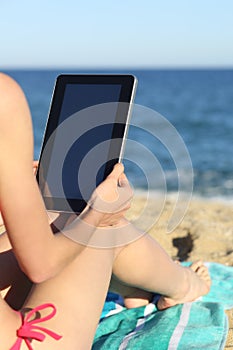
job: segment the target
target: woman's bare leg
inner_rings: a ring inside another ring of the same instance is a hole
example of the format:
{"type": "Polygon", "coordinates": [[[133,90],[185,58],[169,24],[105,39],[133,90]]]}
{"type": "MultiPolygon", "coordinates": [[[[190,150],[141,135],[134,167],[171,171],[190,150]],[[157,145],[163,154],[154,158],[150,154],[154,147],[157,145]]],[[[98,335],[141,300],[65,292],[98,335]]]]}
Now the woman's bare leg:
{"type": "MultiPolygon", "coordinates": [[[[136,306],[140,306],[140,299],[142,299],[142,305],[146,303],[151,298],[151,294],[148,294],[149,291],[161,294],[163,296],[157,305],[161,309],[180,303],[193,300],[204,294],[208,293],[210,286],[210,279],[207,268],[200,262],[196,263],[190,268],[186,268],[174,262],[153,238],[146,234],[139,239],[123,248],[115,260],[113,268],[113,273],[121,283],[117,286],[115,282],[115,291],[118,287],[118,293],[122,287],[122,295],[126,297],[126,306],[131,307],[136,306]],[[130,289],[126,289],[125,285],[139,288],[137,293],[137,289],[133,288],[131,295],[130,289]],[[141,290],[148,291],[144,294],[141,290]]],[[[134,229],[132,225],[131,229],[134,229]]]]}
{"type": "Polygon", "coordinates": [[[43,323],[43,326],[50,328],[59,334],[64,336],[58,343],[47,336],[45,344],[35,342],[33,345],[36,349],[80,349],[90,349],[103,306],[109,285],[112,271],[112,266],[114,258],[114,249],[103,249],[86,248],[79,256],[56,277],[39,285],[35,286],[24,307],[33,307],[39,304],[47,302],[54,303],[58,311],[56,316],[51,320],[43,323]]]}
{"type": "MultiPolygon", "coordinates": [[[[148,235],[144,235],[143,237],[123,248],[115,249],[102,249],[86,248],[75,261],[71,264],[58,276],[34,288],[25,306],[32,307],[45,302],[52,302],[57,306],[58,314],[54,319],[47,322],[47,326],[57,332],[63,334],[63,338],[59,343],[60,347],[72,349],[78,346],[79,349],[90,349],[110,281],[112,270],[119,280],[122,288],[121,292],[126,298],[126,303],[130,307],[140,306],[140,303],[145,301],[152,296],[148,291],[155,292],[162,294],[157,306],[162,309],[181,303],[192,300],[208,292],[210,283],[209,275],[201,262],[195,263],[192,268],[185,268],[173,262],[159,244],[148,235]],[[136,306],[131,300],[139,302],[136,306]]],[[[57,343],[53,340],[48,338],[46,342],[47,349],[57,349],[57,343]]],[[[35,349],[43,349],[43,345],[35,342],[35,349]]]]}
{"type": "MultiPolygon", "coordinates": [[[[148,235],[144,236],[123,248],[99,249],[86,247],[80,255],[57,276],[34,287],[25,305],[26,308],[32,308],[46,302],[55,304],[58,311],[57,315],[51,320],[42,323],[41,325],[63,335],[63,339],[58,342],[47,336],[46,342],[42,343],[33,340],[33,348],[38,349],[54,350],[58,348],[71,349],[90,349],[109,285],[112,272],[120,280],[122,288],[122,295],[130,298],[130,293],[133,292],[132,296],[137,298],[145,290],[162,294],[161,298],[158,303],[159,308],[163,309],[186,301],[190,301],[208,292],[210,283],[208,272],[200,262],[195,264],[192,269],[182,267],[172,261],[159,244],[148,235]],[[128,287],[132,285],[133,289],[128,287]]],[[[0,335],[2,350],[9,349],[9,338],[14,344],[15,329],[20,326],[20,321],[10,307],[6,305],[1,308],[0,318],[5,326],[0,329],[0,335]],[[3,320],[7,320],[8,326],[3,320]]],[[[22,350],[27,348],[22,346],[22,350]]]]}
{"type": "Polygon", "coordinates": [[[181,303],[192,301],[201,296],[208,293],[210,288],[211,282],[207,267],[203,265],[203,262],[199,260],[193,263],[190,268],[185,270],[189,272],[189,287],[184,295],[178,295],[173,297],[165,296],[161,296],[157,304],[158,308],[161,310],[168,308],[181,303]]]}
{"type": "MultiPolygon", "coordinates": [[[[46,327],[63,336],[62,340],[56,341],[47,335],[45,341],[41,343],[36,341],[32,341],[33,350],[44,349],[48,350],[63,349],[75,350],[90,349],[109,286],[112,270],[113,263],[117,249],[96,249],[86,247],[82,253],[57,276],[43,283],[34,286],[23,308],[33,308],[44,303],[54,303],[57,309],[57,313],[54,318],[46,322],[40,323],[41,326],[46,327]]],[[[14,313],[8,305],[1,306],[0,321],[8,320],[8,326],[0,328],[1,350],[7,350],[12,346],[16,339],[16,329],[20,327],[20,320],[18,315],[14,313]]],[[[45,316],[46,311],[42,311],[41,316],[45,316]]],[[[28,348],[24,345],[21,350],[25,350],[28,348]]]]}
{"type": "Polygon", "coordinates": [[[120,294],[124,299],[124,306],[128,308],[133,308],[138,307],[145,306],[150,302],[152,301],[153,297],[153,293],[133,286],[126,284],[121,281],[114,275],[112,275],[109,290],[114,293],[120,294]]]}

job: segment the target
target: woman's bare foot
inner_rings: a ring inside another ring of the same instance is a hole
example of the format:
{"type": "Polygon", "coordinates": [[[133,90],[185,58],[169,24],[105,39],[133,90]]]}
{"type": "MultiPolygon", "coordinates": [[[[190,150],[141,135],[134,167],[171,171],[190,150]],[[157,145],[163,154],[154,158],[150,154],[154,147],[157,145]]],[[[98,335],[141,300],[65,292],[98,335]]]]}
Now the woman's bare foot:
{"type": "MultiPolygon", "coordinates": [[[[129,288],[123,291],[126,292],[126,295],[123,295],[124,299],[124,304],[126,308],[135,308],[148,305],[153,299],[153,297],[154,293],[150,292],[140,289],[133,287],[127,287],[129,288]]],[[[178,260],[174,260],[174,264],[175,263],[179,265],[181,264],[178,260]]],[[[195,269],[194,265],[197,263],[193,264],[192,264],[191,268],[192,268],[194,272],[194,268],[195,269]]]]}
{"type": "Polygon", "coordinates": [[[208,293],[210,289],[211,284],[211,280],[208,272],[208,268],[204,265],[202,261],[197,261],[192,264],[189,268],[184,268],[186,272],[186,288],[183,288],[183,292],[178,295],[171,297],[161,296],[158,301],[157,306],[159,310],[162,310],[173,306],[179,304],[196,300],[199,297],[208,293]]]}
{"type": "Polygon", "coordinates": [[[148,305],[152,300],[153,296],[153,293],[143,290],[137,288],[133,288],[135,289],[131,291],[129,295],[125,296],[124,297],[124,303],[125,307],[129,309],[131,308],[135,308],[148,305]]]}
{"type": "Polygon", "coordinates": [[[136,308],[138,307],[145,306],[151,302],[153,298],[153,293],[144,290],[136,287],[125,284],[118,279],[117,280],[116,276],[112,275],[112,277],[110,287],[110,291],[114,293],[120,294],[123,297],[124,301],[124,306],[127,308],[136,308]]]}

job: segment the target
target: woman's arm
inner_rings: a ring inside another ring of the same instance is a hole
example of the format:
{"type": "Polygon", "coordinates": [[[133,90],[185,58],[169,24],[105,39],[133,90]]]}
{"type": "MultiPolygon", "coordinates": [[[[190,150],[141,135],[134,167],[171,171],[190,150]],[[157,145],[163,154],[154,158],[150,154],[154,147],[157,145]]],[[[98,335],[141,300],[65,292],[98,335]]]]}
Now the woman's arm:
{"type": "MultiPolygon", "coordinates": [[[[37,185],[35,177],[32,172],[33,152],[33,134],[30,113],[26,100],[22,91],[16,82],[7,76],[0,74],[0,147],[1,151],[0,162],[0,205],[1,211],[8,235],[18,261],[23,271],[35,282],[40,282],[53,276],[71,261],[84,247],[70,240],[61,234],[54,235],[48,223],[48,219],[44,204],[37,185]]],[[[95,226],[108,223],[114,220],[114,215],[99,213],[89,207],[86,212],[86,218],[88,222],[95,226]]],[[[113,197],[116,190],[117,182],[123,171],[123,167],[119,165],[115,171],[115,175],[107,183],[107,188],[112,189],[113,197]]],[[[125,213],[123,210],[121,216],[125,213]]]]}
{"type": "Polygon", "coordinates": [[[29,276],[33,280],[37,282],[44,278],[41,274],[39,264],[41,264],[41,269],[42,275],[45,268],[43,265],[43,259],[49,272],[51,269],[49,260],[51,256],[51,246],[54,237],[48,223],[46,212],[36,184],[36,181],[32,171],[33,153],[33,139],[31,119],[29,109],[23,93],[19,86],[10,78],[4,75],[0,75],[0,147],[1,151],[0,162],[0,207],[6,229],[13,248],[21,267],[29,276]]]}

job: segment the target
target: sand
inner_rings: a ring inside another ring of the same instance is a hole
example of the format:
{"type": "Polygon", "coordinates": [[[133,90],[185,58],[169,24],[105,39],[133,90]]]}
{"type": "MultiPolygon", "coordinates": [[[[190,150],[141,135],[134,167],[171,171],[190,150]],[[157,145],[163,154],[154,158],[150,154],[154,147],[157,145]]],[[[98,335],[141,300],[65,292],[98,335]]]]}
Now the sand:
{"type": "Polygon", "coordinates": [[[189,205],[187,205],[187,212],[180,218],[183,218],[181,222],[171,233],[167,234],[167,228],[172,211],[175,207],[175,203],[173,197],[168,198],[160,215],[158,217],[157,208],[153,211],[153,200],[156,207],[156,197],[151,199],[149,205],[147,205],[145,197],[138,195],[134,198],[128,217],[133,220],[138,216],[138,222],[142,219],[145,227],[148,220],[148,227],[151,227],[148,232],[162,245],[172,258],[183,260],[191,260],[202,259],[205,261],[211,261],[233,266],[233,203],[214,200],[200,199],[201,198],[192,199],[189,205]],[[145,205],[147,214],[140,213],[145,205]],[[153,215],[158,220],[153,225],[153,215]]]}
{"type": "MultiPolygon", "coordinates": [[[[146,204],[146,200],[143,195],[137,194],[134,199],[128,217],[133,220],[142,218],[146,227],[146,219],[148,222],[148,227],[151,227],[148,232],[158,241],[169,254],[174,259],[193,261],[197,259],[203,259],[203,261],[209,261],[221,263],[229,266],[233,266],[233,203],[216,200],[210,200],[199,198],[195,198],[191,200],[186,212],[180,224],[171,233],[167,233],[167,226],[170,220],[170,216],[175,205],[174,197],[170,196],[166,201],[159,217],[156,203],[160,201],[160,197],[156,198],[156,194],[150,201],[149,205],[146,204]],[[151,225],[153,215],[157,218],[157,222],[151,225]],[[143,209],[146,205],[148,209],[148,214],[143,213],[143,209]],[[153,205],[155,209],[153,213],[153,205]]],[[[229,330],[228,337],[225,349],[229,350],[233,350],[233,309],[226,312],[229,319],[229,330]]]]}

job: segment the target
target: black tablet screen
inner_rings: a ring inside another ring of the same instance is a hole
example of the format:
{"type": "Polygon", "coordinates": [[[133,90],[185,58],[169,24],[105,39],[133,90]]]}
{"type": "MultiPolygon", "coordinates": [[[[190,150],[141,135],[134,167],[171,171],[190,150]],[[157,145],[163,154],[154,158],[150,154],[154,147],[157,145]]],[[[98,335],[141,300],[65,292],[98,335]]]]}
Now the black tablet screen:
{"type": "Polygon", "coordinates": [[[111,140],[117,110],[116,109],[117,105],[115,103],[119,98],[121,87],[120,85],[87,85],[67,84],[65,89],[63,101],[59,119],[59,125],[70,117],[74,116],[74,120],[71,123],[69,129],[77,127],[77,135],[76,139],[71,141],[64,159],[62,174],[62,186],[60,186],[61,179],[57,178],[54,172],[56,165],[55,163],[60,152],[59,151],[61,144],[65,144],[69,143],[70,133],[66,131],[62,133],[62,124],[61,127],[61,132],[57,133],[53,146],[53,149],[47,174],[47,186],[52,197],[62,198],[63,197],[71,199],[83,199],[88,200],[94,189],[93,186],[97,185],[103,180],[106,163],[108,159],[109,151],[109,147],[103,147],[99,153],[98,164],[103,165],[96,175],[96,181],[94,185],[92,175],[89,173],[93,164],[86,162],[85,187],[79,188],[78,183],[84,183],[81,178],[78,182],[78,170],[85,156],[89,153],[91,162],[91,150],[96,146],[107,140],[111,140]],[[86,113],[81,111],[87,108],[97,105],[96,109],[98,110],[100,104],[111,102],[115,102],[110,104],[111,108],[108,117],[108,123],[102,121],[106,121],[105,116],[96,114],[99,121],[95,120],[92,126],[92,117],[89,118],[85,133],[79,135],[78,129],[85,121],[83,119],[90,113],[94,113],[95,107],[86,113]]]}
{"type": "Polygon", "coordinates": [[[96,186],[103,181],[119,158],[126,123],[129,103],[119,110],[119,102],[130,102],[133,84],[129,78],[130,84],[122,83],[122,78],[114,78],[114,83],[108,82],[74,82],[70,83],[61,79],[61,83],[56,86],[44,140],[37,177],[39,184],[47,209],[80,212],[85,206],[96,186]],[[113,140],[118,140],[112,145],[113,140]]]}

